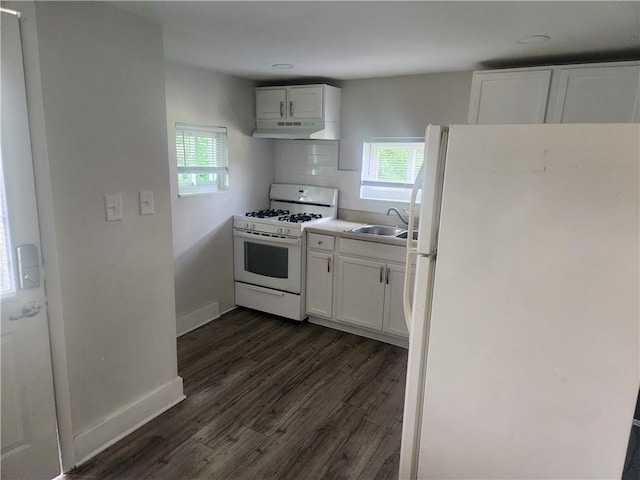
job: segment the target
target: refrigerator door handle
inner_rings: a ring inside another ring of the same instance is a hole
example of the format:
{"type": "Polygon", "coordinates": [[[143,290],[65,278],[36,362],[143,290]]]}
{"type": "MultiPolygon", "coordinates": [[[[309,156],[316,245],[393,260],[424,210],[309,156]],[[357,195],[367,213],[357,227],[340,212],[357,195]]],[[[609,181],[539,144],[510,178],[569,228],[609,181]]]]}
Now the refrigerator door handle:
{"type": "MultiPolygon", "coordinates": [[[[409,220],[407,228],[409,232],[414,230],[415,216],[418,190],[423,190],[422,208],[433,208],[433,213],[430,217],[422,214],[427,210],[421,210],[421,222],[419,230],[419,237],[420,245],[428,245],[429,253],[419,252],[423,257],[435,257],[435,250],[437,242],[432,239],[437,236],[437,225],[439,221],[440,198],[442,193],[442,183],[444,172],[444,162],[448,140],[449,127],[429,126],[425,135],[425,157],[416,177],[412,191],[409,206],[409,220]],[[433,205],[424,205],[430,202],[424,197],[427,193],[433,196],[433,205]],[[433,241],[425,242],[423,237],[427,235],[433,241]],[[425,175],[429,175],[429,179],[425,179],[425,175]]],[[[411,272],[411,255],[418,252],[419,247],[418,242],[413,240],[412,236],[408,235],[405,271],[403,303],[407,327],[410,334],[412,327],[412,308],[409,295],[411,272]]]]}
{"type": "MultiPolygon", "coordinates": [[[[411,256],[417,253],[417,242],[413,240],[412,235],[407,235],[406,256],[403,295],[403,303],[406,326],[410,335],[412,327],[411,322],[412,314],[410,298],[411,265],[412,263],[411,256]]],[[[425,166],[424,161],[416,176],[416,180],[413,185],[409,207],[408,224],[407,226],[408,232],[413,232],[415,225],[415,217],[417,196],[418,192],[422,187],[422,182],[425,166]]]]}
{"type": "Polygon", "coordinates": [[[405,316],[405,320],[409,334],[411,334],[412,327],[411,323],[412,313],[410,299],[410,293],[411,267],[411,254],[417,252],[413,251],[411,253],[409,247],[407,247],[407,257],[405,269],[403,292],[403,303],[405,316]]]}

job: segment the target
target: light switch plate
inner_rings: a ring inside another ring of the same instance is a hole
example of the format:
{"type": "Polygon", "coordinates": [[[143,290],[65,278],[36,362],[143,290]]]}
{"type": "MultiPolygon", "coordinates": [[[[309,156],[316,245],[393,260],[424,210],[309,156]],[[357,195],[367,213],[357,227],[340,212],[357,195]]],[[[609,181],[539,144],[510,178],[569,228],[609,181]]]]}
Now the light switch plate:
{"type": "Polygon", "coordinates": [[[114,195],[105,195],[105,206],[106,220],[111,221],[122,220],[122,207],[121,198],[119,194],[114,195]]]}
{"type": "Polygon", "coordinates": [[[149,215],[154,214],[154,209],[153,192],[149,191],[139,191],[139,199],[140,215],[149,215]]]}

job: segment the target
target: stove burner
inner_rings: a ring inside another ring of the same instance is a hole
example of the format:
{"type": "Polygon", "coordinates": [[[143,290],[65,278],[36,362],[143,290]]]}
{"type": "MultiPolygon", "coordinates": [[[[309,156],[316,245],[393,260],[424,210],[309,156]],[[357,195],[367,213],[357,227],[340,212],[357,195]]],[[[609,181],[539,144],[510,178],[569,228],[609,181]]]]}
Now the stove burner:
{"type": "Polygon", "coordinates": [[[269,209],[265,210],[262,210],[254,212],[247,212],[245,216],[249,217],[264,218],[274,217],[278,217],[289,214],[289,210],[276,209],[269,209]]]}
{"type": "Polygon", "coordinates": [[[278,218],[279,221],[284,221],[294,223],[302,223],[313,220],[317,219],[322,218],[322,214],[310,213],[302,213],[300,214],[295,214],[280,216],[278,218]]]}

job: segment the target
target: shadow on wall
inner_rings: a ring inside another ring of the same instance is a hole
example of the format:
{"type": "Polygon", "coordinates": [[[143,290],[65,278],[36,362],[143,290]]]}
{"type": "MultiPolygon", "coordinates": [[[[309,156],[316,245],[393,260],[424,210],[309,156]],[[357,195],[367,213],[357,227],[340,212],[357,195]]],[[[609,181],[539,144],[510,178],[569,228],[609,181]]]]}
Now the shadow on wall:
{"type": "Polygon", "coordinates": [[[187,250],[175,258],[176,313],[179,317],[193,310],[194,305],[203,306],[217,300],[220,305],[220,311],[223,312],[234,306],[233,263],[233,247],[232,228],[233,220],[230,216],[225,222],[220,224],[208,234],[195,243],[187,250]]]}
{"type": "Polygon", "coordinates": [[[250,116],[245,115],[246,111],[253,112],[254,104],[254,95],[247,95],[246,90],[239,88],[234,88],[235,84],[238,80],[236,77],[219,75],[221,84],[227,93],[221,101],[219,116],[226,119],[226,126],[237,130],[248,137],[251,137],[255,126],[254,119],[250,116]]]}

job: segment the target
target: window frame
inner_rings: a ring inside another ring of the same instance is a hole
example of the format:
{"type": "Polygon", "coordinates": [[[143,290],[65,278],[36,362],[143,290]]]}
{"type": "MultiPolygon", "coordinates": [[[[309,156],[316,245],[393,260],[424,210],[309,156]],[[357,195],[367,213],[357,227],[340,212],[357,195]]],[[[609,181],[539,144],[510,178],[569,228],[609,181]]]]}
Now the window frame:
{"type": "MultiPolygon", "coordinates": [[[[412,171],[417,174],[416,163],[416,152],[421,150],[424,163],[425,139],[421,137],[398,137],[396,138],[370,138],[363,141],[362,162],[360,184],[360,200],[367,200],[390,201],[404,203],[409,203],[414,181],[409,182],[409,176],[412,171]],[[406,172],[406,183],[378,180],[372,173],[377,171],[378,159],[377,151],[390,148],[409,148],[412,152],[406,172]]],[[[420,193],[416,202],[420,203],[420,193]]]]}
{"type": "Polygon", "coordinates": [[[228,134],[227,128],[222,126],[205,126],[175,122],[174,127],[174,142],[176,157],[176,176],[178,197],[186,197],[229,192],[228,134]],[[213,154],[208,165],[181,165],[180,158],[184,160],[187,155],[184,144],[185,133],[197,137],[202,133],[202,137],[210,137],[213,141],[212,150],[221,148],[222,152],[213,154]],[[220,179],[202,183],[197,174],[207,174],[211,175],[224,173],[220,179]],[[188,186],[180,184],[180,175],[196,175],[194,185],[188,186]],[[182,135],[183,150],[182,157],[179,153],[180,149],[178,143],[180,139],[178,135],[182,135]],[[213,165],[221,161],[222,165],[213,165]]]}

